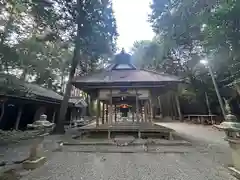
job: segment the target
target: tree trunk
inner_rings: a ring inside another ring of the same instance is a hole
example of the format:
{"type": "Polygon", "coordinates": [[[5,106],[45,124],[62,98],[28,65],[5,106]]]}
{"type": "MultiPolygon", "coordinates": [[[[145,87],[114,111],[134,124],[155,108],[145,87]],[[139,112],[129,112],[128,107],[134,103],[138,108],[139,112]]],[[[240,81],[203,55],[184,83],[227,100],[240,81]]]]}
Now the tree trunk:
{"type": "MultiPolygon", "coordinates": [[[[72,85],[71,83],[73,78],[75,74],[76,69],[78,64],[78,60],[80,59],[80,46],[81,48],[80,39],[80,34],[81,22],[79,21],[80,17],[79,13],[78,15],[77,20],[77,26],[78,24],[77,31],[77,35],[75,41],[75,47],[71,64],[70,72],[69,73],[69,78],[67,83],[63,100],[61,104],[58,120],[53,132],[53,133],[58,134],[63,134],[65,133],[64,124],[65,117],[67,112],[68,104],[72,87],[72,85]]],[[[78,9],[81,8],[80,5],[81,0],[78,0],[77,3],[77,7],[78,9]]]]}

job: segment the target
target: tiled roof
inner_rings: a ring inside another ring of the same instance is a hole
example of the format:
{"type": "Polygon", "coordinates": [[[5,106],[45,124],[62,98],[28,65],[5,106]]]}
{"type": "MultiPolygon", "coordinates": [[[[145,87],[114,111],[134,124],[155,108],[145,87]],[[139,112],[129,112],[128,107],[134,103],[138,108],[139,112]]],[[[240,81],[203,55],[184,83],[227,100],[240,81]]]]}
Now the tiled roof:
{"type": "Polygon", "coordinates": [[[5,95],[13,95],[22,97],[24,96],[30,98],[32,98],[43,97],[60,101],[64,98],[63,97],[57,93],[52,90],[44,88],[38,85],[30,83],[28,83],[19,79],[12,75],[1,73],[0,74],[0,94],[5,95]]]}
{"type": "Polygon", "coordinates": [[[75,83],[103,83],[122,82],[178,82],[182,81],[178,77],[157,72],[139,69],[135,69],[137,70],[114,70],[110,71],[106,70],[99,73],[95,73],[84,77],[77,77],[72,81],[75,83]]]}
{"type": "Polygon", "coordinates": [[[79,97],[73,98],[75,97],[71,97],[69,101],[69,102],[73,103],[76,107],[87,107],[88,106],[86,102],[83,98],[79,97]]]}

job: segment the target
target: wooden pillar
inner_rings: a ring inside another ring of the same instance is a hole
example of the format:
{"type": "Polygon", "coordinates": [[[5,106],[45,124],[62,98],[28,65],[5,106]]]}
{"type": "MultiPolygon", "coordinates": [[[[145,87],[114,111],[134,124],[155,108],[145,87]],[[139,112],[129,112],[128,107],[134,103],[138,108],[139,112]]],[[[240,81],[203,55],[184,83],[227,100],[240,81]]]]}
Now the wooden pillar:
{"type": "Polygon", "coordinates": [[[104,124],[105,112],[105,104],[103,102],[102,109],[102,124],[104,124]]]}
{"type": "Polygon", "coordinates": [[[141,112],[141,122],[145,121],[144,120],[143,114],[143,110],[142,103],[141,104],[141,110],[140,108],[141,112]]]}
{"type": "Polygon", "coordinates": [[[144,121],[147,122],[147,101],[145,99],[144,104],[144,121]]]}
{"type": "Polygon", "coordinates": [[[178,114],[177,107],[175,99],[175,94],[172,94],[172,99],[173,113],[174,119],[175,121],[178,114]]]}
{"type": "Polygon", "coordinates": [[[134,112],[132,107],[131,111],[132,115],[132,122],[134,122],[134,112]]]}
{"type": "Polygon", "coordinates": [[[55,108],[54,110],[52,119],[52,123],[55,123],[56,112],[55,108]]]}
{"type": "Polygon", "coordinates": [[[116,105],[114,105],[114,112],[115,116],[114,114],[115,120],[116,123],[117,121],[117,116],[116,105]]]}
{"type": "Polygon", "coordinates": [[[109,113],[108,114],[109,109],[109,105],[107,103],[106,106],[106,123],[109,123],[108,115],[109,113]]]}
{"type": "Polygon", "coordinates": [[[178,95],[175,95],[175,96],[177,107],[179,118],[180,121],[184,120],[182,119],[182,115],[180,105],[179,99],[178,95]]]}
{"type": "Polygon", "coordinates": [[[18,112],[16,121],[15,125],[15,129],[18,130],[21,118],[22,114],[23,108],[21,105],[18,110],[18,112]]]}
{"type": "Polygon", "coordinates": [[[97,110],[96,123],[97,128],[99,126],[100,116],[100,101],[98,96],[97,101],[97,110]]]}
{"type": "Polygon", "coordinates": [[[159,111],[160,115],[159,113],[160,117],[163,117],[162,110],[161,97],[162,96],[158,96],[158,101],[159,109],[160,113],[159,111]]]}
{"type": "Polygon", "coordinates": [[[112,88],[110,91],[110,97],[109,102],[110,100],[109,109],[109,117],[110,115],[109,120],[109,124],[112,124],[112,115],[113,117],[112,108],[112,88]]]}
{"type": "Polygon", "coordinates": [[[138,97],[138,93],[137,89],[135,89],[136,93],[136,119],[139,124],[139,102],[137,101],[139,101],[138,97]]]}
{"type": "Polygon", "coordinates": [[[72,114],[72,110],[70,110],[70,115],[69,126],[71,129],[72,125],[73,118],[72,114]]]}
{"type": "Polygon", "coordinates": [[[153,107],[152,102],[152,97],[150,94],[149,103],[149,110],[150,118],[150,122],[153,122],[153,109],[152,105],[153,107]]]}

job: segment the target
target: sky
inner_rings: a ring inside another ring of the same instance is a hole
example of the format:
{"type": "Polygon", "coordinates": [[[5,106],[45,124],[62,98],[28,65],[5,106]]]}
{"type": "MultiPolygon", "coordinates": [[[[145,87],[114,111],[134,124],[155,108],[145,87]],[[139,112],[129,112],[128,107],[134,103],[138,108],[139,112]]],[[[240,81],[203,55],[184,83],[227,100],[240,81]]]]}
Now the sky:
{"type": "Polygon", "coordinates": [[[115,14],[119,36],[117,42],[118,48],[125,48],[126,51],[130,51],[132,46],[135,41],[140,40],[150,40],[153,38],[154,34],[149,23],[147,22],[148,16],[148,15],[151,11],[149,5],[151,2],[151,0],[113,0],[113,7],[115,14]]]}

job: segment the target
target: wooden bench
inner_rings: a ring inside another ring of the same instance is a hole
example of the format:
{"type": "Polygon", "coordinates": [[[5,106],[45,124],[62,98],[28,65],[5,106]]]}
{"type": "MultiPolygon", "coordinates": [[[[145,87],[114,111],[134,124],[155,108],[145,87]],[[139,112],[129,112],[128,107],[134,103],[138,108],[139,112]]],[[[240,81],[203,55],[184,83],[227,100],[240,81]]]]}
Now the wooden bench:
{"type": "Polygon", "coordinates": [[[201,115],[195,114],[193,115],[185,115],[184,118],[186,118],[188,122],[192,122],[198,124],[206,124],[204,123],[211,125],[216,123],[216,115],[201,115]]]}

